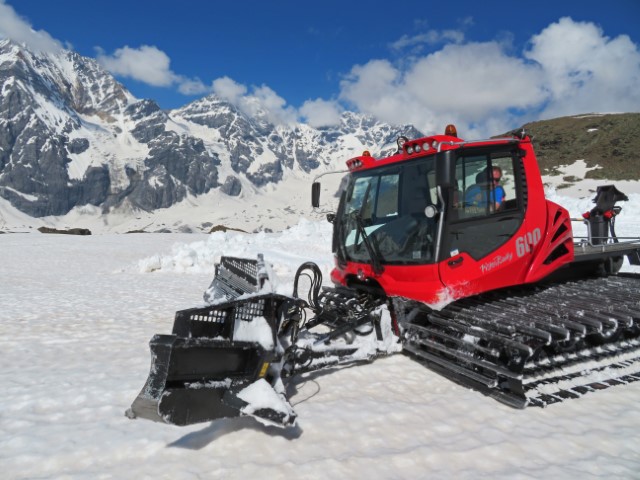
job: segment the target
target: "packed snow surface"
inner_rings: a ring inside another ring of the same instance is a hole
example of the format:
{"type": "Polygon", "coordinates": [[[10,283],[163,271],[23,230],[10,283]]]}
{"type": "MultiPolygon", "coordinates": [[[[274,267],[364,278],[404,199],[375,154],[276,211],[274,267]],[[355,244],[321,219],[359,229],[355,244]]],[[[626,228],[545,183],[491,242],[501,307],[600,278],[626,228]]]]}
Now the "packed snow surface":
{"type": "MultiPolygon", "coordinates": [[[[286,429],[265,426],[251,418],[224,420],[181,428],[142,420],[130,420],[123,415],[142,387],[151,365],[148,343],[154,333],[170,333],[175,310],[202,305],[202,294],[212,279],[215,263],[222,254],[252,257],[262,252],[278,277],[277,290],[289,294],[296,269],[305,260],[320,264],[327,284],[332,261],[330,224],[301,220],[293,227],[280,233],[146,234],[77,236],[32,234],[0,234],[0,385],[0,462],[3,479],[55,478],[286,479],[364,478],[521,479],[558,478],[639,478],[640,466],[640,383],[616,387],[541,409],[515,410],[443,378],[400,353],[371,363],[296,378],[295,392],[290,400],[298,415],[297,427],[286,429]]],[[[639,196],[632,197],[619,217],[618,234],[640,234],[639,196]]],[[[567,200],[552,193],[553,199],[568,206],[574,216],[591,208],[590,201],[567,200]]]]}

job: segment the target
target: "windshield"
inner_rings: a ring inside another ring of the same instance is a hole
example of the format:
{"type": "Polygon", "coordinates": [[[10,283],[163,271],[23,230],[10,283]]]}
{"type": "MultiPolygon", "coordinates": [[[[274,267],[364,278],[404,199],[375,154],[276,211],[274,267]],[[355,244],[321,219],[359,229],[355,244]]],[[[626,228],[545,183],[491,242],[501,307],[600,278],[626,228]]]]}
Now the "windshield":
{"type": "Polygon", "coordinates": [[[427,218],[424,212],[425,206],[437,204],[435,185],[434,156],[412,162],[354,174],[350,179],[347,189],[341,218],[337,220],[339,253],[348,260],[366,263],[405,264],[420,264],[433,262],[434,242],[437,229],[436,220],[427,218]]]}

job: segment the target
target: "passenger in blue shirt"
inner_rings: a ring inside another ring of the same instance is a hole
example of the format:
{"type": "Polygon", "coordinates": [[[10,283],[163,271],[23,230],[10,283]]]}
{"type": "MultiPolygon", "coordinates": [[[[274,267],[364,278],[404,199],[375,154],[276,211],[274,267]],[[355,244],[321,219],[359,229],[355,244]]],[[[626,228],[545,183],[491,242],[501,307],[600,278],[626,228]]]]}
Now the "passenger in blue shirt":
{"type": "Polygon", "coordinates": [[[496,211],[500,208],[505,197],[505,193],[504,189],[500,184],[502,175],[502,171],[500,167],[494,166],[492,170],[492,174],[491,179],[492,185],[489,185],[489,179],[486,170],[477,175],[476,180],[476,184],[471,186],[467,191],[465,195],[465,204],[471,206],[486,207],[487,201],[491,201],[496,211]]]}
{"type": "Polygon", "coordinates": [[[504,189],[500,184],[502,176],[502,171],[500,167],[494,165],[493,170],[493,176],[492,174],[493,186],[492,193],[495,193],[495,207],[497,211],[500,208],[505,198],[505,193],[504,189]]]}

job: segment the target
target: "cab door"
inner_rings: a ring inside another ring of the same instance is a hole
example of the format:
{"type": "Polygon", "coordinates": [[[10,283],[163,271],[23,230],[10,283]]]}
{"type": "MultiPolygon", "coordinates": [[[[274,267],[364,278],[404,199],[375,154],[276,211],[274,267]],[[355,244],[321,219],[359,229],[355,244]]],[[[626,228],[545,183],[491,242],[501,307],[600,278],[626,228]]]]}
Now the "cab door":
{"type": "Polygon", "coordinates": [[[516,254],[516,240],[526,229],[524,222],[524,212],[526,208],[525,185],[521,158],[517,149],[496,147],[464,151],[456,160],[456,188],[451,192],[439,252],[439,273],[442,281],[452,298],[459,298],[518,283],[523,276],[531,260],[516,254]]]}

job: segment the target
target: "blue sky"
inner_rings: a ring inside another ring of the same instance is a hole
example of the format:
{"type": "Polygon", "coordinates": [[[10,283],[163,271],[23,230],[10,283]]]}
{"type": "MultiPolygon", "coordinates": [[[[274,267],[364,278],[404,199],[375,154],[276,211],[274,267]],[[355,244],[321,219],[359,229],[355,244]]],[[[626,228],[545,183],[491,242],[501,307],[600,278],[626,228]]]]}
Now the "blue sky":
{"type": "Polygon", "coordinates": [[[391,123],[413,123],[427,134],[454,120],[474,135],[491,134],[540,118],[597,111],[640,111],[640,0],[567,0],[523,2],[471,1],[319,1],[156,1],[0,0],[0,35],[29,44],[34,35],[98,60],[138,98],[153,98],[164,108],[176,108],[212,92],[246,107],[258,101],[280,122],[305,121],[318,127],[335,121],[340,110],[367,112],[391,123]]]}

